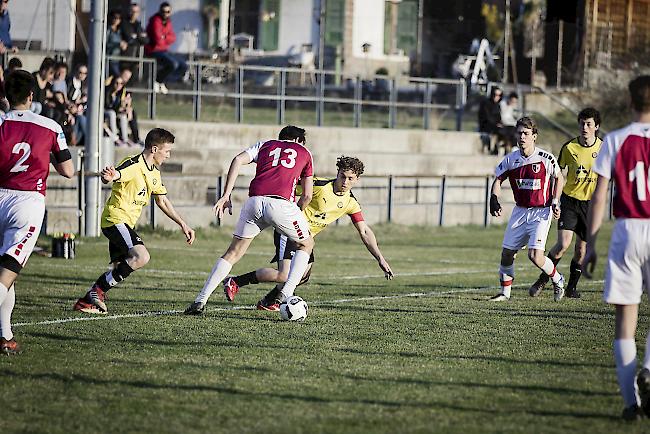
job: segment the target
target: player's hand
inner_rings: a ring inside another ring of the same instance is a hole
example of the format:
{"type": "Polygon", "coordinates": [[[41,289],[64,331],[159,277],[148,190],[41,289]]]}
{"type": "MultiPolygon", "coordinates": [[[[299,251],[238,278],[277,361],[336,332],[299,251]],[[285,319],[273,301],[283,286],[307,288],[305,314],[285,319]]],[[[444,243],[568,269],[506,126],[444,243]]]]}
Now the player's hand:
{"type": "Polygon", "coordinates": [[[224,215],[224,211],[227,209],[232,216],[232,205],[229,195],[228,197],[222,196],[215,204],[213,208],[216,216],[221,219],[224,215]]]}
{"type": "Polygon", "coordinates": [[[385,277],[388,280],[392,280],[394,276],[393,272],[389,264],[383,259],[379,261],[379,265],[382,270],[384,271],[385,277]]]}
{"type": "Polygon", "coordinates": [[[594,246],[591,244],[587,244],[586,252],[581,264],[582,270],[582,274],[588,279],[592,279],[594,270],[597,262],[597,255],[594,246]]]}
{"type": "Polygon", "coordinates": [[[106,184],[118,178],[119,174],[119,173],[115,168],[114,166],[106,166],[101,172],[101,179],[104,184],[106,184]]]}
{"type": "Polygon", "coordinates": [[[195,231],[191,228],[188,226],[184,224],[183,226],[182,224],[182,230],[186,238],[186,242],[190,245],[192,245],[195,239],[195,231]]]}
{"type": "Polygon", "coordinates": [[[559,219],[561,214],[561,210],[559,204],[552,204],[552,206],[553,218],[557,220],[559,219]]]}
{"type": "Polygon", "coordinates": [[[501,215],[502,211],[502,207],[498,200],[497,196],[493,193],[490,198],[490,204],[489,202],[490,210],[490,214],[493,216],[498,217],[501,215]]]}

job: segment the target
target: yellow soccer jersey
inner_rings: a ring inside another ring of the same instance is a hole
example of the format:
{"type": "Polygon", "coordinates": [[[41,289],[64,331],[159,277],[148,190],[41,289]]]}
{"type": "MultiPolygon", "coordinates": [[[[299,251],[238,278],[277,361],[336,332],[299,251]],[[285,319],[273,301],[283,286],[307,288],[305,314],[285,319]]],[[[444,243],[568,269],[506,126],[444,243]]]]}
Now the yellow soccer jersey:
{"type": "Polygon", "coordinates": [[[567,180],[562,192],[566,195],[582,201],[590,200],[596,186],[597,175],[592,169],[597,156],[601,148],[602,142],[600,138],[596,138],[594,145],[587,147],[581,146],[577,137],[563,145],[558,160],[559,166],[563,169],[568,166],[567,180]]]}
{"type": "Polygon", "coordinates": [[[151,195],[163,195],[168,193],[162,182],[159,169],[154,165],[148,167],[143,155],[139,154],[124,159],[116,168],[120,174],[120,178],[113,183],[111,195],[107,201],[102,214],[101,227],[107,227],[123,222],[133,228],[141,214],[143,207],[148,204],[151,195]]]}
{"type": "Polygon", "coordinates": [[[312,236],[314,236],[340,217],[346,214],[350,216],[353,222],[363,221],[360,205],[350,191],[345,193],[338,194],[334,192],[333,188],[335,179],[330,179],[314,178],[313,197],[309,204],[303,212],[309,223],[312,236]]]}

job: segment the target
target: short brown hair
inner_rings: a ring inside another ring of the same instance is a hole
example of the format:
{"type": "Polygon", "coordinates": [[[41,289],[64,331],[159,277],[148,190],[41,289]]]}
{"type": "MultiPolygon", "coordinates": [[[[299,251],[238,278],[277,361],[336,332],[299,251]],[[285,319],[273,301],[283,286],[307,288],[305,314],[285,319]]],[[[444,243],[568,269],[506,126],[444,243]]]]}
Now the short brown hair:
{"type": "Polygon", "coordinates": [[[630,82],[628,87],[630,94],[632,106],[635,111],[641,113],[650,112],[650,75],[643,75],[638,77],[637,77],[630,82]]]}
{"type": "Polygon", "coordinates": [[[336,166],[339,171],[345,171],[350,170],[358,176],[364,173],[364,164],[358,158],[345,156],[339,156],[337,160],[336,166]]]}
{"type": "Polygon", "coordinates": [[[164,129],[160,128],[155,128],[149,131],[145,139],[145,149],[151,149],[155,145],[159,146],[165,143],[174,143],[175,137],[172,133],[164,129]]]}
{"type": "Polygon", "coordinates": [[[535,121],[531,118],[527,116],[524,116],[517,121],[516,126],[517,130],[521,125],[521,127],[531,129],[534,135],[538,133],[537,125],[535,121]]]}
{"type": "Polygon", "coordinates": [[[4,84],[6,97],[11,107],[13,107],[17,105],[26,103],[27,99],[34,90],[36,85],[36,82],[32,74],[24,70],[18,69],[8,74],[4,84]]]}

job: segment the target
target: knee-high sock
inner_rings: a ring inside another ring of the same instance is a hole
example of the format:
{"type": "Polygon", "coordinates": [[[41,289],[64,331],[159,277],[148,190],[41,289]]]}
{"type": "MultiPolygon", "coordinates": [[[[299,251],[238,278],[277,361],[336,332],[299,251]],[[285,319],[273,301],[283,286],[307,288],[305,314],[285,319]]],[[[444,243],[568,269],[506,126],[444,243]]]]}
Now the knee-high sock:
{"type": "Polygon", "coordinates": [[[613,343],[614,356],[616,365],[616,369],[620,390],[626,407],[633,405],[638,405],[638,400],[635,383],[635,379],[637,366],[636,353],[636,345],[634,339],[616,339],[613,343]]]}
{"type": "Polygon", "coordinates": [[[542,267],[538,267],[547,274],[551,279],[553,283],[555,283],[559,282],[561,276],[559,272],[557,271],[555,266],[552,260],[547,257],[544,257],[544,263],[542,267]]]}
{"type": "Polygon", "coordinates": [[[0,306],[2,305],[7,295],[9,290],[4,284],[0,283],[0,306]]]}
{"type": "Polygon", "coordinates": [[[297,250],[292,259],[287,280],[281,292],[281,297],[283,301],[290,297],[294,294],[295,289],[300,282],[308,266],[310,254],[308,252],[301,250],[297,250]]]}
{"type": "Polygon", "coordinates": [[[1,335],[7,340],[11,340],[13,337],[11,326],[11,315],[15,305],[15,290],[13,284],[8,290],[8,292],[4,300],[0,306],[0,321],[1,335]]]}
{"type": "Polygon", "coordinates": [[[222,258],[219,258],[213,268],[210,275],[206,281],[203,288],[194,301],[196,302],[206,303],[210,296],[221,282],[225,279],[232,268],[232,264],[222,258]]]}
{"type": "Polygon", "coordinates": [[[582,272],[580,263],[574,260],[572,260],[570,266],[570,275],[567,287],[574,289],[576,288],[582,272]]]}
{"type": "Polygon", "coordinates": [[[515,274],[514,271],[514,263],[508,266],[500,265],[499,273],[501,289],[501,293],[507,297],[510,297],[511,293],[511,289],[515,274]]]}
{"type": "Polygon", "coordinates": [[[134,271],[130,265],[125,261],[118,264],[114,269],[107,272],[98,278],[95,284],[101,288],[105,292],[109,290],[116,285],[125,279],[134,271]]]}

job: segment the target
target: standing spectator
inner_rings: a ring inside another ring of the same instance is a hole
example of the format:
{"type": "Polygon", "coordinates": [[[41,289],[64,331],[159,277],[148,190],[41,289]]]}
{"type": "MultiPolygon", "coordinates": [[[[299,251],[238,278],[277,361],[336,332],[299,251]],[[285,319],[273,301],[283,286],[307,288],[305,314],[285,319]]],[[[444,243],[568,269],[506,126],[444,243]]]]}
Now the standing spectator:
{"type": "Polygon", "coordinates": [[[34,91],[34,95],[31,110],[37,114],[42,114],[47,117],[51,117],[51,113],[47,106],[47,101],[53,99],[52,87],[52,83],[54,76],[55,61],[50,56],[43,59],[38,72],[37,71],[32,74],[37,82],[34,91]]]}
{"type": "Polygon", "coordinates": [[[515,142],[515,134],[516,128],[515,128],[518,117],[518,94],[515,92],[511,92],[508,96],[507,101],[501,101],[500,104],[501,127],[499,133],[500,138],[503,143],[506,156],[511,151],[513,143],[515,142]]]}
{"type": "Polygon", "coordinates": [[[111,85],[107,86],[105,91],[104,117],[108,122],[108,134],[113,140],[117,146],[122,146],[127,145],[128,136],[127,95],[124,80],[119,76],[112,80],[111,85]],[[119,119],[119,136],[117,123],[119,119]]]}
{"type": "MultiPolygon", "coordinates": [[[[122,92],[123,93],[122,97],[124,106],[124,112],[126,113],[129,127],[131,131],[131,135],[132,141],[127,141],[130,146],[140,145],[143,146],[143,144],[140,140],[139,135],[139,130],[136,112],[132,104],[132,95],[126,88],[126,86],[132,77],[132,71],[125,67],[117,78],[121,78],[124,84],[122,92]]],[[[110,87],[116,77],[110,76],[106,81],[106,86],[110,87]]]]}
{"type": "Polygon", "coordinates": [[[10,35],[11,23],[9,15],[8,6],[9,0],[0,0],[0,54],[8,52],[17,53],[18,51],[17,47],[14,46],[10,35]]]}
{"type": "MultiPolygon", "coordinates": [[[[119,56],[123,50],[127,48],[127,43],[122,38],[120,30],[120,25],[122,20],[120,11],[111,11],[109,15],[108,26],[106,32],[106,56],[119,56]]],[[[108,68],[111,75],[115,76],[119,75],[120,69],[118,61],[113,60],[109,60],[108,64],[108,68]]]]}
{"type": "Polygon", "coordinates": [[[484,149],[486,146],[489,152],[495,155],[499,152],[496,143],[498,136],[499,130],[502,126],[501,121],[501,112],[499,103],[502,98],[503,93],[501,89],[497,87],[493,87],[489,99],[484,99],[480,104],[478,114],[478,124],[484,149]]]}
{"type": "MultiPolygon", "coordinates": [[[[127,46],[126,48],[122,50],[122,55],[128,57],[138,57],[140,48],[142,46],[148,42],[147,34],[144,30],[141,23],[140,18],[141,9],[137,3],[132,3],[130,6],[128,19],[122,21],[120,29],[122,40],[126,42],[127,46]]],[[[133,71],[138,64],[134,62],[122,62],[122,68],[128,68],[133,71]]]]}
{"type": "Polygon", "coordinates": [[[168,52],[169,48],[176,40],[176,36],[174,32],[171,20],[171,6],[167,1],[160,4],[159,12],[151,17],[147,26],[147,33],[149,40],[145,47],[145,53],[159,62],[156,80],[154,84],[154,91],[166,94],[168,90],[165,83],[168,82],[170,77],[175,78],[182,78],[187,70],[187,64],[182,60],[177,58],[168,52]]]}
{"type": "Polygon", "coordinates": [[[67,102],[67,85],[68,65],[64,62],[58,62],[55,67],[54,80],[52,84],[52,93],[60,92],[64,95],[67,102]]]}

